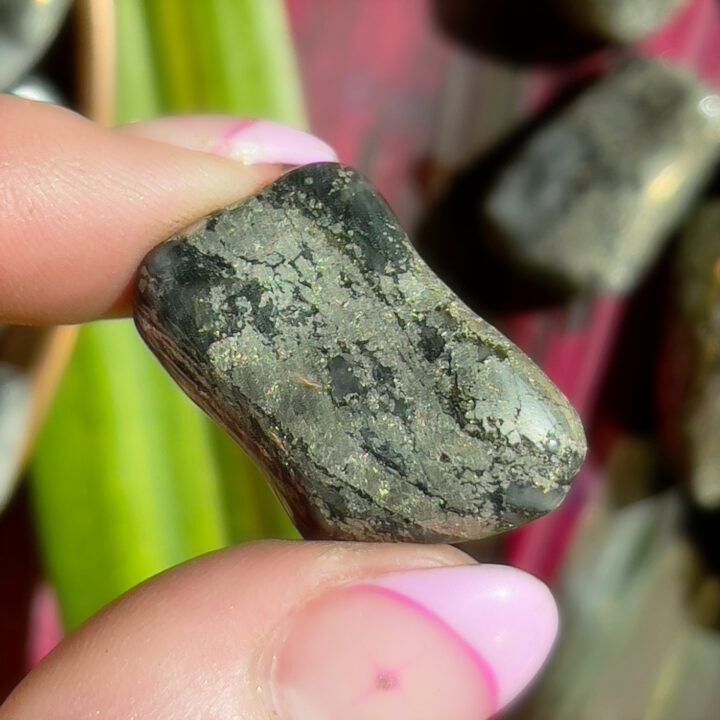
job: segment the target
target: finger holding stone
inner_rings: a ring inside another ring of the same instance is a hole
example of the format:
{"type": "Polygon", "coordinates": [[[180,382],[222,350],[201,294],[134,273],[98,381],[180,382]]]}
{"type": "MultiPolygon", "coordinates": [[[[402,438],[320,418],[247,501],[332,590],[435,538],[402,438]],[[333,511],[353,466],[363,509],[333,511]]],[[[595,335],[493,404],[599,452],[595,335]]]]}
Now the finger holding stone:
{"type": "Polygon", "coordinates": [[[210,212],[258,191],[281,174],[282,166],[332,158],[332,151],[314,137],[282,127],[232,118],[187,118],[170,121],[171,128],[156,121],[151,131],[138,124],[121,132],[104,129],[65,109],[8,96],[0,97],[0,210],[0,322],[41,324],[77,322],[129,312],[127,288],[143,256],[168,236],[210,212]],[[216,132],[214,143],[208,140],[216,132]],[[236,162],[244,154],[245,162],[236,162]]]}

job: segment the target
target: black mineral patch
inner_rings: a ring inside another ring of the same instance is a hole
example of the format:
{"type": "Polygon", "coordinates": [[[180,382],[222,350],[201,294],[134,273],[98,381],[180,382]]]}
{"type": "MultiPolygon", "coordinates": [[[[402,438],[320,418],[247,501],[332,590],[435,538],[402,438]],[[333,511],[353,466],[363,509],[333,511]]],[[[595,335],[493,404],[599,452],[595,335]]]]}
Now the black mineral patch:
{"type": "Polygon", "coordinates": [[[348,395],[362,393],[363,389],[354,374],[352,365],[342,356],[339,355],[332,358],[328,363],[328,368],[331,380],[331,392],[336,402],[343,402],[348,395]]]}

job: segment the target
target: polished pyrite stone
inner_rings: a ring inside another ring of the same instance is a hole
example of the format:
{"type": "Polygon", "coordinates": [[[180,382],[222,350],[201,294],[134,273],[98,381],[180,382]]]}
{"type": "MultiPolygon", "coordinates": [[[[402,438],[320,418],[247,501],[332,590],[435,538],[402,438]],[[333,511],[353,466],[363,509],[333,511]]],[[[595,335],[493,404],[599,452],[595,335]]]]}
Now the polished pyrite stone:
{"type": "Polygon", "coordinates": [[[210,216],[149,253],[137,276],[135,319],[142,336],[173,377],[197,403],[241,444],[264,470],[301,533],[306,537],[367,540],[462,541],[516,527],[557,507],[584,459],[586,448],[582,425],[564,397],[526,356],[468,308],[424,265],[378,192],[359,173],[331,162],[294,169],[254,196],[210,216]]]}
{"type": "Polygon", "coordinates": [[[615,69],[584,93],[520,147],[482,203],[481,213],[497,246],[513,262],[563,291],[623,293],[632,290],[659,252],[665,240],[706,181],[720,153],[720,98],[683,70],[655,59],[635,59],[615,69]]]}
{"type": "Polygon", "coordinates": [[[650,34],[672,19],[672,15],[689,0],[553,0],[554,4],[565,13],[580,29],[590,32],[611,42],[621,44],[632,43],[650,34]]]}

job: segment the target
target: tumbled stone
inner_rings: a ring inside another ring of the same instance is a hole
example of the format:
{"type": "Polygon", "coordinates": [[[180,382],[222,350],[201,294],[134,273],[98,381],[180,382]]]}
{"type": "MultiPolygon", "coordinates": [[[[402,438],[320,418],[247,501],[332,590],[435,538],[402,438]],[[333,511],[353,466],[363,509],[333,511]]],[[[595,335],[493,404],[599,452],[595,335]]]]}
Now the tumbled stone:
{"type": "Polygon", "coordinates": [[[688,376],[683,384],[685,388],[684,409],[680,416],[682,426],[676,429],[681,435],[684,447],[683,469],[692,494],[700,505],[709,508],[720,508],[720,208],[720,199],[705,204],[691,222],[678,247],[677,267],[677,287],[681,320],[689,331],[685,336],[689,341],[674,349],[689,358],[681,364],[687,368],[688,376]]]}
{"type": "Polygon", "coordinates": [[[291,171],[250,199],[216,213],[152,251],[143,262],[137,278],[135,317],[140,334],[184,390],[240,443],[262,467],[301,533],[307,537],[366,540],[457,541],[477,538],[523,524],[550,511],[561,502],[585,455],[585,440],[579,420],[563,396],[525,355],[462,303],[422,262],[384,201],[364,178],[351,169],[325,162],[291,171]]]}
{"type": "Polygon", "coordinates": [[[636,59],[617,68],[578,98],[517,151],[482,204],[482,213],[502,251],[517,265],[545,278],[545,282],[565,291],[625,293],[633,288],[658,254],[667,237],[707,179],[720,153],[720,99],[685,71],[653,59],[636,59]]]}
{"type": "Polygon", "coordinates": [[[582,30],[592,33],[613,43],[624,44],[632,43],[652,33],[670,20],[672,15],[688,0],[553,0],[554,4],[564,12],[582,30]]]}

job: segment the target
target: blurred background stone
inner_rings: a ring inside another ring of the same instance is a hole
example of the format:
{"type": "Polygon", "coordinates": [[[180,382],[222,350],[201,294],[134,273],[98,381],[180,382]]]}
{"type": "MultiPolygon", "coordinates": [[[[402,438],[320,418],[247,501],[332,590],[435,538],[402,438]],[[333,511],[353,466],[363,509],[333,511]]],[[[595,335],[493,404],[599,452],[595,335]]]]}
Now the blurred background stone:
{"type": "Polygon", "coordinates": [[[714,199],[703,204],[694,214],[677,247],[673,277],[672,294],[675,299],[674,311],[668,318],[664,355],[658,389],[663,431],[663,447],[698,504],[707,509],[720,508],[720,200],[714,199]]]}
{"type": "Polygon", "coordinates": [[[22,455],[26,440],[27,427],[30,418],[31,404],[30,383],[27,374],[18,369],[0,361],[0,512],[4,507],[12,492],[19,469],[22,455]]]}
{"type": "Polygon", "coordinates": [[[70,6],[72,0],[0,0],[0,91],[9,88],[33,66],[47,49],[59,30],[70,6]]]}
{"type": "Polygon", "coordinates": [[[580,29],[613,43],[622,44],[630,44],[652,33],[670,20],[674,12],[687,3],[687,0],[548,0],[557,6],[580,29]]]}
{"type": "Polygon", "coordinates": [[[606,45],[606,41],[567,19],[564,13],[558,11],[549,0],[433,0],[434,15],[439,25],[449,36],[475,51],[510,62],[523,64],[538,63],[559,63],[578,59],[598,51],[606,45]]]}
{"type": "Polygon", "coordinates": [[[620,65],[573,101],[558,117],[532,135],[502,171],[481,208],[493,238],[512,261],[553,285],[578,293],[631,292],[707,180],[720,152],[720,97],[683,70],[662,61],[637,58],[620,65]]]}

